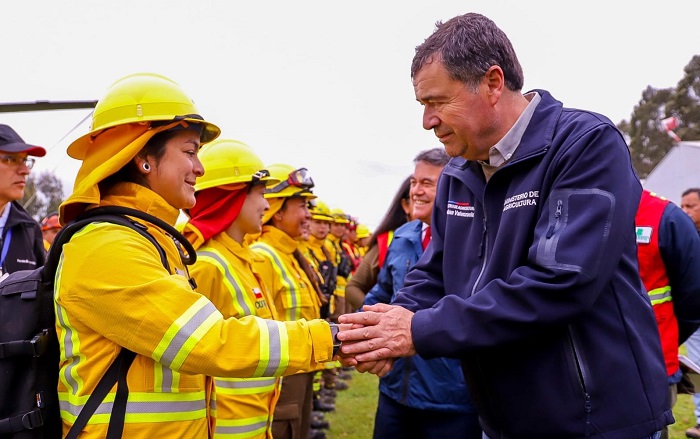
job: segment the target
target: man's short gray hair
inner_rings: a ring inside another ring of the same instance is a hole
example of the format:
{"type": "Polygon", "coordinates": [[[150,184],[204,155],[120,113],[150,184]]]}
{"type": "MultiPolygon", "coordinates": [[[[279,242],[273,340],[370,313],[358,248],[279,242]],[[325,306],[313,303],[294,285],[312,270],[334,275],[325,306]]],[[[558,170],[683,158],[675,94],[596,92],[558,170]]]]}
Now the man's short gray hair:
{"type": "Polygon", "coordinates": [[[446,152],[444,148],[440,147],[430,149],[421,151],[415,156],[414,160],[414,164],[417,164],[419,162],[425,162],[435,166],[443,167],[447,164],[450,159],[450,157],[446,152]]]}

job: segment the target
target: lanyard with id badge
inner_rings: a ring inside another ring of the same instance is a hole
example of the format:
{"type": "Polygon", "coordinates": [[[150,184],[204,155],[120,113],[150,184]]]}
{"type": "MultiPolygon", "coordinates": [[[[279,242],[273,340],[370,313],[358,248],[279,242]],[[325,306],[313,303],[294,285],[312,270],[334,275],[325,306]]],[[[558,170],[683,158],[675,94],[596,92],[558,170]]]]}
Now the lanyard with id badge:
{"type": "Polygon", "coordinates": [[[12,234],[12,230],[9,229],[3,242],[2,249],[0,256],[0,280],[6,276],[6,275],[3,271],[4,262],[8,252],[12,234]]]}

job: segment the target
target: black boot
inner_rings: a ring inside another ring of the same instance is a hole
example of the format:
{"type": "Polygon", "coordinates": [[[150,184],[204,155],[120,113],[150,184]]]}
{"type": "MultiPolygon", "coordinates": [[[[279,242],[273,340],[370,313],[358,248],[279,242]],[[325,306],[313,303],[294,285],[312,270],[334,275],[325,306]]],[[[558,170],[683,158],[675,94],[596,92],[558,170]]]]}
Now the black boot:
{"type": "Polygon", "coordinates": [[[335,407],[334,404],[329,404],[325,402],[321,401],[321,399],[317,398],[316,397],[313,401],[313,410],[317,411],[326,412],[335,411],[335,407]]]}
{"type": "Polygon", "coordinates": [[[326,439],[326,434],[322,430],[312,429],[309,431],[309,435],[308,438],[311,439],[326,439]]]}
{"type": "Polygon", "coordinates": [[[311,422],[310,424],[312,429],[329,429],[330,427],[329,421],[324,418],[322,412],[312,412],[311,422]]]}

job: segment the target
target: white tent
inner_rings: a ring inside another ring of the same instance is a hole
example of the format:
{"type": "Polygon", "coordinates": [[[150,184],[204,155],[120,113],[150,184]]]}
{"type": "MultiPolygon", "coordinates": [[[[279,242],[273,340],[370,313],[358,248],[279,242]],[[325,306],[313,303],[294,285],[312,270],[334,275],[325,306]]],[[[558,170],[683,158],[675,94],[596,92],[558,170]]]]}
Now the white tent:
{"type": "Polygon", "coordinates": [[[686,189],[693,187],[700,187],[700,141],[682,141],[675,144],[643,181],[644,188],[667,198],[678,205],[680,205],[681,195],[686,189]]]}

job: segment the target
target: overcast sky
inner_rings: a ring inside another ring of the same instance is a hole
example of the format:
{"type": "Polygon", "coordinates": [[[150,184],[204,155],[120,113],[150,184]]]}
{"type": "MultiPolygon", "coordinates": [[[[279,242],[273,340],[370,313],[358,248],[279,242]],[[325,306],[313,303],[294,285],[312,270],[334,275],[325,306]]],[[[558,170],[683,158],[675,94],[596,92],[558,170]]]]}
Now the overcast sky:
{"type": "MultiPolygon", "coordinates": [[[[435,22],[468,12],[480,12],[492,18],[510,37],[525,71],[525,89],[545,88],[567,106],[593,110],[607,115],[616,123],[629,118],[645,87],[674,88],[693,55],[700,53],[700,2],[696,0],[655,2],[595,0],[584,1],[380,1],[186,1],[174,0],[64,1],[35,0],[4,2],[0,16],[0,78],[0,102],[100,98],[113,81],[128,74],[145,71],[164,74],[182,85],[204,117],[222,127],[222,136],[247,142],[267,164],[282,162],[309,169],[316,183],[315,193],[332,207],[339,207],[374,228],[403,178],[412,171],[412,159],[419,150],[441,146],[433,134],[421,128],[421,108],[414,98],[409,71],[414,49],[433,31],[435,22]]],[[[35,171],[52,170],[62,178],[70,191],[79,163],[64,154],[68,143],[89,130],[89,110],[0,114],[0,122],[12,125],[26,141],[44,146],[51,152],[37,163],[35,171]]]]}

